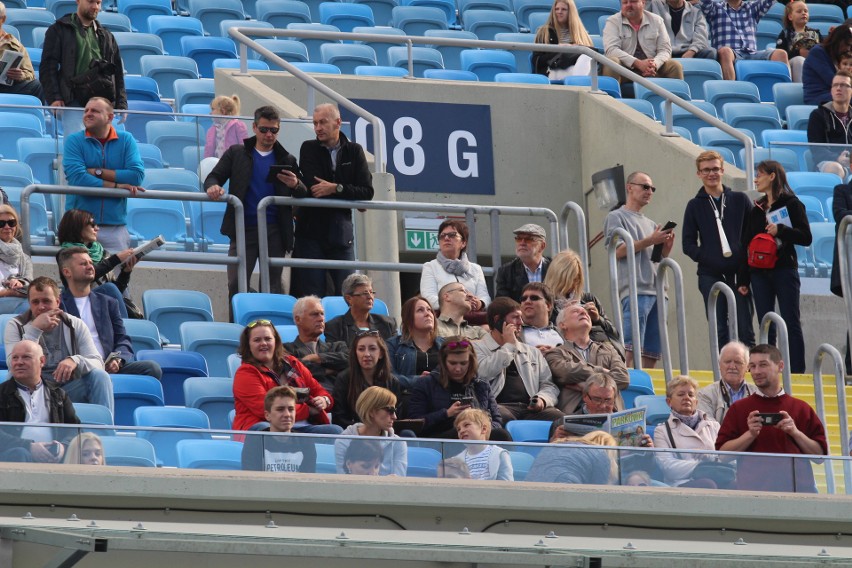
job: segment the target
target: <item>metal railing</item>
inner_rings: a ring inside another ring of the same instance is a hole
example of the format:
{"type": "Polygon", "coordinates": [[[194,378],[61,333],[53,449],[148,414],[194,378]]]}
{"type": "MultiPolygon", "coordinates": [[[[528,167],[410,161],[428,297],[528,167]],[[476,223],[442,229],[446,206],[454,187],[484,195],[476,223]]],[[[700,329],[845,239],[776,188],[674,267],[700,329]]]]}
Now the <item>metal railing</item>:
{"type": "MultiPolygon", "coordinates": [[[[154,251],[145,256],[146,260],[217,265],[238,265],[238,290],[243,293],[248,291],[246,272],[245,234],[243,204],[238,198],[228,193],[221,200],[233,204],[235,211],[236,258],[216,253],[194,252],[178,252],[154,251]]],[[[70,194],[102,198],[130,198],[127,190],[87,187],[34,184],[24,188],[21,195],[21,224],[26,227],[30,226],[30,201],[32,193],[53,194],[70,194]]],[[[140,192],[134,199],[190,201],[214,203],[205,193],[198,193],[163,191],[140,192]]],[[[22,245],[24,252],[30,255],[53,257],[60,248],[56,246],[32,246],[29,231],[22,231],[22,245]]]]}
{"type": "MultiPolygon", "coordinates": [[[[489,217],[492,247],[492,267],[483,267],[484,274],[492,275],[501,264],[499,219],[499,215],[545,217],[550,225],[550,234],[558,234],[559,219],[552,210],[545,208],[503,206],[438,204],[409,202],[377,201],[348,201],[342,200],[267,196],[258,203],[258,224],[260,281],[261,291],[266,292],[270,291],[270,273],[269,268],[273,266],[334,269],[373,270],[383,271],[422,272],[423,263],[406,263],[304,259],[290,258],[270,258],[268,244],[266,208],[272,205],[282,206],[395,211],[428,212],[451,214],[464,213],[469,227],[473,229],[475,225],[474,214],[487,214],[489,217]]],[[[469,259],[472,263],[477,261],[476,253],[475,230],[471,230],[468,241],[469,259]]],[[[554,252],[558,252],[558,242],[552,242],[551,247],[554,252]]]]}
{"type": "Polygon", "coordinates": [[[785,322],[777,312],[767,312],[763,317],[760,323],[759,338],[759,343],[768,343],[770,328],[773,323],[776,327],[776,340],[778,348],[781,352],[782,357],[782,361],[786,362],[782,371],[785,392],[792,396],[792,388],[790,363],[790,355],[787,326],[785,322]]]}
{"type": "MultiPolygon", "coordinates": [[[[850,451],[848,433],[848,426],[847,405],[845,389],[845,372],[843,358],[837,349],[829,344],[825,343],[819,346],[814,357],[814,373],[813,373],[816,410],[824,426],[827,424],[824,398],[822,372],[822,362],[826,355],[830,356],[834,365],[834,370],[838,410],[838,416],[840,431],[841,455],[849,456],[850,451]]],[[[835,486],[833,462],[825,460],[826,484],[829,493],[835,493],[835,486]]],[[[852,464],[844,462],[845,493],[849,495],[852,490],[852,464]]]]}
{"type": "Polygon", "coordinates": [[[641,370],[641,335],[639,326],[638,307],[638,297],[636,279],[636,264],[634,240],[628,231],[620,227],[614,229],[606,244],[608,255],[610,275],[611,279],[610,290],[616,328],[626,344],[628,339],[624,336],[621,305],[619,297],[618,274],[618,261],[617,257],[618,239],[623,240],[626,247],[626,259],[628,278],[628,304],[630,310],[634,369],[641,370]]]}
{"type": "Polygon", "coordinates": [[[578,244],[577,251],[583,267],[584,272],[584,292],[591,293],[590,282],[588,275],[589,260],[588,242],[585,213],[580,205],[572,201],[568,201],[564,205],[560,215],[560,229],[558,234],[558,251],[570,248],[570,241],[568,235],[568,222],[569,214],[573,212],[576,216],[577,220],[578,244]]]}
{"type": "Polygon", "coordinates": [[[680,370],[680,374],[685,375],[689,374],[686,328],[685,302],[682,271],[677,262],[670,258],[663,258],[657,269],[656,279],[657,311],[664,372],[666,384],[673,379],[672,365],[667,324],[667,309],[660,309],[660,306],[667,306],[665,296],[666,271],[670,270],[674,278],[675,302],[675,309],[677,324],[680,370]]]}
{"type": "Polygon", "coordinates": [[[736,299],[733,291],[728,285],[720,281],[713,284],[708,296],[707,307],[707,318],[708,322],[711,362],[711,366],[715,382],[721,380],[721,372],[718,357],[719,351],[717,307],[718,297],[722,293],[727,303],[729,341],[738,341],[738,329],[736,305],[736,299]]]}
{"type": "MultiPolygon", "coordinates": [[[[515,50],[520,51],[577,54],[588,56],[600,65],[633,82],[641,85],[662,98],[665,103],[665,136],[675,136],[673,128],[672,104],[676,104],[711,125],[719,128],[742,143],[745,149],[745,159],[746,187],[753,187],[754,149],[751,137],[659,86],[588,47],[562,44],[538,44],[416,36],[397,36],[340,32],[329,32],[305,30],[277,30],[235,27],[229,29],[229,34],[238,42],[240,49],[240,73],[247,74],[247,47],[251,47],[307,84],[358,115],[367,118],[373,124],[374,152],[377,164],[383,159],[381,141],[377,128],[378,119],[299,69],[258,44],[244,34],[266,37],[305,38],[383,43],[412,46],[416,44],[486,49],[515,50]]],[[[590,76],[592,93],[604,93],[599,88],[597,65],[592,65],[590,76]]],[[[408,52],[408,65],[410,74],[413,65],[411,48],[408,52]]]]}

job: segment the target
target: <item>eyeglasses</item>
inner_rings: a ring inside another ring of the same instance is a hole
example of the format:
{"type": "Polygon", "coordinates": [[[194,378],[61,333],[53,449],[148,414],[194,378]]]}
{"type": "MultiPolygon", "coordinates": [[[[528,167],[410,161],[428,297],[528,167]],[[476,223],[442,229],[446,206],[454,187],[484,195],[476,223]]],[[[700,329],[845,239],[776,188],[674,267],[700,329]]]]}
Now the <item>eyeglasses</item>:
{"type": "Polygon", "coordinates": [[[596,404],[601,405],[610,405],[614,403],[614,398],[604,398],[596,397],[589,395],[587,395],[590,400],[596,404]]]}
{"type": "Polygon", "coordinates": [[[366,291],[355,294],[349,294],[350,296],[357,297],[375,297],[376,295],[375,291],[370,290],[366,291]]]}
{"type": "Polygon", "coordinates": [[[16,227],[18,223],[16,219],[10,219],[8,220],[0,220],[0,228],[4,228],[7,227],[14,228],[16,227]]]}
{"type": "Polygon", "coordinates": [[[453,240],[460,236],[458,232],[447,232],[445,233],[441,233],[438,238],[442,240],[449,239],[449,240],[453,240]]]}
{"type": "Polygon", "coordinates": [[[848,89],[852,88],[852,85],[847,84],[843,83],[835,83],[831,85],[832,90],[833,89],[835,88],[848,89]]]}
{"type": "Polygon", "coordinates": [[[366,337],[371,336],[377,337],[380,335],[378,330],[363,330],[356,333],[356,338],[366,337]]]}
{"type": "Polygon", "coordinates": [[[86,225],[89,226],[94,227],[98,227],[98,225],[94,219],[90,219],[92,220],[87,221],[86,225]]]}
{"type": "Polygon", "coordinates": [[[536,236],[530,235],[516,235],[514,238],[515,242],[537,242],[541,240],[541,238],[536,236]]]}
{"type": "Polygon", "coordinates": [[[259,325],[263,325],[270,326],[273,324],[270,320],[263,319],[259,319],[249,323],[246,327],[249,329],[253,329],[255,327],[259,325]]]}
{"type": "Polygon", "coordinates": [[[714,167],[712,168],[703,168],[699,170],[699,173],[703,175],[717,174],[723,171],[721,167],[714,167]]]}
{"type": "Polygon", "coordinates": [[[278,134],[280,128],[278,127],[256,126],[257,129],[260,133],[265,134],[270,133],[274,134],[278,134]]]}
{"type": "Polygon", "coordinates": [[[652,193],[656,191],[656,187],[652,185],[643,183],[638,183],[630,182],[630,185],[641,187],[643,190],[648,191],[650,190],[652,193]]]}
{"type": "Polygon", "coordinates": [[[528,300],[534,302],[543,300],[545,299],[541,296],[533,294],[534,295],[524,295],[520,297],[520,301],[523,302],[528,300]]]}
{"type": "Polygon", "coordinates": [[[447,349],[451,350],[459,348],[468,348],[471,344],[468,340],[464,340],[449,342],[445,344],[447,349]]]}
{"type": "Polygon", "coordinates": [[[393,406],[387,406],[380,409],[383,410],[389,414],[394,415],[396,415],[396,408],[393,406]]]}

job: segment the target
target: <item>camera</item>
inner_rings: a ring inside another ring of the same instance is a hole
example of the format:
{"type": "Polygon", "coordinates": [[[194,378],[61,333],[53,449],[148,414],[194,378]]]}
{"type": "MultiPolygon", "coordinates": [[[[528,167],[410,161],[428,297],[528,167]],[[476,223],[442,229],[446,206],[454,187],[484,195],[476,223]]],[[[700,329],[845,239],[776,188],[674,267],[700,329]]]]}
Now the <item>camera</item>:
{"type": "Polygon", "coordinates": [[[773,426],[777,425],[783,419],[783,415],[779,413],[758,413],[758,415],[761,419],[764,425],[768,425],[773,426]]]}

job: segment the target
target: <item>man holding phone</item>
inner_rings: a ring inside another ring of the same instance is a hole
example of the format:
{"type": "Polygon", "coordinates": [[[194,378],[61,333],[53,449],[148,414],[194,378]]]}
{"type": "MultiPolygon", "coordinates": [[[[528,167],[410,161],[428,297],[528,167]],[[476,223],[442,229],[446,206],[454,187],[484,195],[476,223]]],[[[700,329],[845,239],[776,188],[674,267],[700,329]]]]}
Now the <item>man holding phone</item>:
{"type": "MultiPolygon", "coordinates": [[[[784,367],[780,352],[774,345],[760,344],[749,350],[749,369],[757,392],[733,404],[725,415],[716,442],[716,450],[725,451],[783,454],[827,455],[828,451],[825,429],[817,414],[808,404],[785,393],[781,384],[781,373],[784,367]]],[[[809,459],[786,460],[776,457],[749,457],[738,458],[737,489],[791,492],[817,492],[809,459]]]]}
{"type": "MultiPolygon", "coordinates": [[[[243,143],[232,146],[227,150],[205,180],[204,186],[209,198],[219,200],[226,193],[222,186],[229,182],[230,193],[240,199],[244,206],[246,259],[247,278],[250,278],[259,255],[257,224],[257,205],[266,196],[294,196],[303,197],[308,194],[306,187],[299,179],[299,172],[296,160],[277,140],[280,127],[280,115],[274,107],[264,106],[257,109],[254,114],[253,131],[255,136],[246,139],[243,143]]],[[[292,210],[290,206],[267,207],[267,234],[270,257],[282,257],[293,249],[294,243],[292,210]]],[[[234,206],[228,203],[220,231],[230,239],[229,256],[236,256],[236,227],[234,206]]],[[[282,267],[271,267],[271,293],[282,293],[282,267]]],[[[238,277],[236,265],[227,265],[229,298],[236,294],[238,277]]]]}

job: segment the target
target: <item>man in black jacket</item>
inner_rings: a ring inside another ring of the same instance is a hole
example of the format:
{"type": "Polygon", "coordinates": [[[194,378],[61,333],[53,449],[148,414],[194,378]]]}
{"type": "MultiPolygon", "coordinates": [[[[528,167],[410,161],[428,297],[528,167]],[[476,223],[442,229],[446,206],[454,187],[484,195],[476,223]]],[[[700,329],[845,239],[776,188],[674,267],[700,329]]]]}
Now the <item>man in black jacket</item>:
{"type": "MultiPolygon", "coordinates": [[[[250,278],[259,255],[257,221],[257,204],[266,196],[304,196],[306,192],[305,186],[299,180],[296,160],[277,140],[280,127],[279,111],[268,105],[257,109],[254,114],[253,131],[255,136],[245,139],[244,144],[231,146],[224,154],[205,180],[204,185],[206,192],[211,199],[217,200],[226,193],[222,186],[230,180],[230,193],[240,199],[244,206],[247,279],[250,278]],[[269,182],[270,168],[275,165],[284,166],[269,182]]],[[[292,210],[289,206],[267,207],[267,227],[268,249],[271,257],[282,257],[293,248],[292,210]]],[[[220,231],[230,239],[229,256],[236,256],[236,226],[234,206],[228,203],[220,231]]],[[[229,298],[237,293],[238,274],[236,265],[227,265],[229,298]]],[[[281,276],[283,267],[271,267],[270,272],[272,293],[282,293],[281,276]]]]}
{"type": "Polygon", "coordinates": [[[514,230],[516,249],[516,258],[500,267],[496,276],[496,292],[495,297],[509,297],[519,303],[522,290],[529,282],[543,282],[546,275],[550,259],[542,255],[546,247],[546,232],[542,226],[535,224],[526,224],[514,230]]]}
{"type": "MultiPolygon", "coordinates": [[[[101,0],[77,0],[77,12],[62,17],[46,30],[39,75],[44,92],[46,104],[55,107],[84,107],[92,96],[101,96],[110,101],[115,109],[127,109],[127,99],[125,90],[123,65],[117,44],[113,35],[96,20],[101,7],[101,0]],[[76,87],[72,78],[80,77],[89,71],[94,65],[101,70],[102,80],[96,81],[92,78],[78,80],[76,87]],[[102,83],[96,93],[90,88],[97,83],[102,83]]],[[[82,129],[82,112],[66,112],[63,116],[64,135],[68,135],[82,129]]]]}
{"type": "Polygon", "coordinates": [[[841,70],[833,77],[831,85],[831,94],[832,100],[814,109],[810,115],[808,123],[807,134],[808,142],[814,144],[824,144],[833,143],[837,146],[813,146],[812,150],[817,169],[821,172],[837,174],[842,180],[849,173],[850,163],[850,157],[849,146],[852,141],[852,130],[850,130],[850,102],[852,102],[852,74],[846,71],[841,70]]]}
{"type": "MultiPolygon", "coordinates": [[[[735,292],[739,340],[748,346],[754,345],[753,310],[751,293],[744,295],[737,292],[736,274],[740,266],[746,262],[746,253],[741,244],[741,238],[747,217],[752,208],[752,203],[744,192],[735,192],[722,184],[725,163],[716,151],[704,151],[696,158],[697,174],[703,183],[696,196],[687,203],[682,228],[682,244],[684,253],[697,263],[698,284],[705,303],[705,314],[711,288],[717,282],[724,282],[735,292]],[[717,214],[721,222],[730,252],[729,256],[723,255],[723,247],[716,221],[717,214]]],[[[727,305],[724,297],[717,300],[718,339],[720,348],[729,343],[727,305]]]]}
{"type": "MultiPolygon", "coordinates": [[[[372,200],[374,193],[371,176],[363,149],[359,144],[350,141],[340,131],[341,120],[339,110],[332,104],[321,104],[314,109],[313,122],[316,139],[307,141],[302,144],[299,161],[305,185],[309,188],[308,197],[349,200],[372,200]]],[[[296,225],[296,246],[293,257],[298,258],[337,260],[354,260],[352,213],[350,209],[339,209],[300,207],[296,225]]],[[[326,269],[297,269],[298,277],[294,276],[293,282],[298,284],[298,291],[290,293],[297,296],[312,295],[322,297],[326,296],[326,269]]],[[[330,270],[335,295],[340,295],[343,281],[353,271],[346,269],[330,270]]]]}
{"type": "MultiPolygon", "coordinates": [[[[29,340],[20,340],[9,353],[10,370],[13,378],[0,384],[0,422],[36,423],[41,424],[79,424],[72,404],[63,390],[54,382],[41,380],[41,370],[45,363],[45,357],[39,344],[29,340]]],[[[53,428],[35,426],[4,426],[0,431],[0,461],[57,463],[61,462],[69,439],[76,433],[73,429],[65,429],[54,432],[53,428]],[[57,440],[53,436],[63,439],[64,444],[57,440]]]]}

